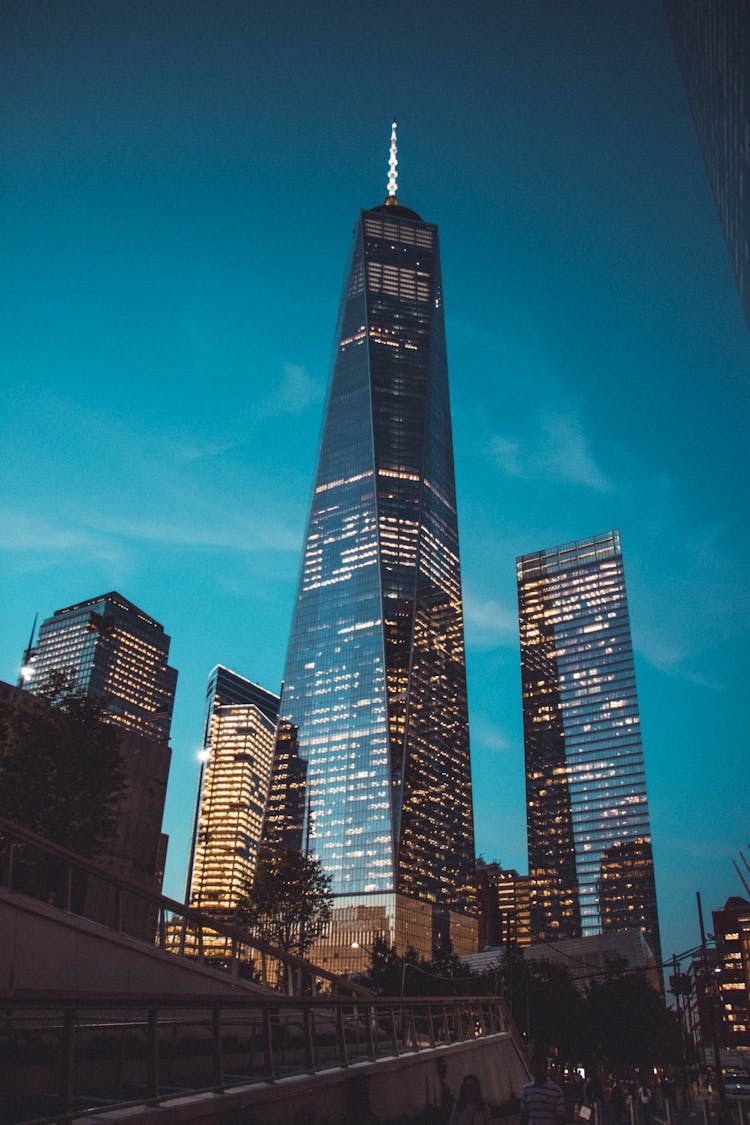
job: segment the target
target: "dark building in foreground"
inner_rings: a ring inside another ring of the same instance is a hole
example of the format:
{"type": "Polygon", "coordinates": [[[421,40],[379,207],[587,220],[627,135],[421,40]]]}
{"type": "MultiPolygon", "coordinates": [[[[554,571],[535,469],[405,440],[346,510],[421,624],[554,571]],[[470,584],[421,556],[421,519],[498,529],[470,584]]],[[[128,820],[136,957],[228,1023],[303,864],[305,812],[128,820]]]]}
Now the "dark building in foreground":
{"type": "Polygon", "coordinates": [[[329,395],[286,663],[280,717],[298,728],[299,752],[308,763],[305,831],[311,848],[331,876],[336,906],[328,954],[342,970],[353,967],[352,940],[365,949],[379,934],[402,951],[409,945],[425,956],[448,935],[459,953],[474,946],[473,888],[474,841],[460,569],[438,230],[398,201],[395,183],[395,145],[392,141],[390,191],[384,204],[360,213],[341,301],[329,395]]]}
{"type": "Polygon", "coordinates": [[[574,938],[639,929],[659,961],[661,956],[646,786],[627,599],[619,532],[614,532],[526,555],[517,559],[531,905],[531,927],[534,938],[574,938]]]}
{"type": "Polygon", "coordinates": [[[695,125],[730,255],[747,322],[750,328],[750,0],[666,0],[664,5],[695,125]]]}
{"type": "MultiPolygon", "coordinates": [[[[124,789],[114,829],[93,859],[124,879],[152,891],[161,889],[168,840],[161,831],[171,754],[168,744],[177,673],[168,663],[170,640],[163,626],[115,591],[59,610],[41,624],[36,643],[27,650],[22,675],[26,693],[39,693],[51,673],[64,673],[73,687],[83,694],[105,700],[107,720],[121,729],[120,753],[124,777],[124,789]]],[[[151,937],[155,921],[152,910],[135,898],[123,895],[118,908],[112,887],[89,880],[85,905],[89,916],[111,923],[119,908],[123,930],[137,937],[151,937]]]]}
{"type": "Polygon", "coordinates": [[[271,777],[263,827],[262,846],[266,849],[307,851],[307,844],[304,837],[304,818],[307,777],[307,762],[300,757],[296,726],[287,722],[280,722],[277,729],[271,777]]]}

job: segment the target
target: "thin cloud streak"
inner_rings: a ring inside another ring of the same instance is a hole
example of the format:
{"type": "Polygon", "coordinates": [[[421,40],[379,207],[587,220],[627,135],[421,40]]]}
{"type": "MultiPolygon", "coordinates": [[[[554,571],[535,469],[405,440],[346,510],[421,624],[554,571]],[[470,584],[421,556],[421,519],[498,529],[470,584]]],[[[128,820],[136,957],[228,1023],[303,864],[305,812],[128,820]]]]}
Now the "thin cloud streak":
{"type": "Polygon", "coordinates": [[[543,480],[587,487],[598,493],[613,492],[613,484],[597,463],[591,450],[580,419],[575,414],[558,412],[541,416],[530,428],[528,439],[519,439],[501,434],[493,435],[489,443],[489,454],[504,476],[525,480],[543,480]]]}
{"type": "Polygon", "coordinates": [[[311,376],[305,367],[290,362],[283,364],[281,381],[277,389],[265,398],[259,408],[262,418],[273,418],[287,415],[298,416],[322,399],[324,391],[323,385],[311,376]]]}
{"type": "Polygon", "coordinates": [[[471,645],[484,650],[496,648],[516,647],[518,635],[518,621],[515,607],[510,607],[496,599],[481,599],[470,593],[465,593],[463,602],[465,626],[471,645]]]}
{"type": "Polygon", "coordinates": [[[3,549],[9,552],[36,552],[56,555],[63,553],[87,553],[114,562],[120,559],[123,545],[121,541],[160,543],[167,547],[220,548],[246,552],[275,551],[297,553],[300,548],[300,534],[256,515],[227,522],[226,515],[209,524],[201,521],[170,521],[152,517],[139,520],[107,517],[106,523],[89,518],[66,516],[64,524],[47,519],[36,519],[6,508],[0,514],[5,529],[2,544],[3,549]]]}

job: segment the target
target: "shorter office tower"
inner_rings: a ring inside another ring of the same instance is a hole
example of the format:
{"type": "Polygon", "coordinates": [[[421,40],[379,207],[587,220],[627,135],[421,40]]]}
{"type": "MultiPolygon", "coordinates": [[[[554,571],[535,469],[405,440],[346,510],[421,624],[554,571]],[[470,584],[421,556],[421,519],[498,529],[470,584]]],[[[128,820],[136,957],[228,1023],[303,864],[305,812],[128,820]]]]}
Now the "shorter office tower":
{"type": "MultiPolygon", "coordinates": [[[[114,829],[92,859],[124,879],[150,891],[161,891],[167,840],[161,830],[171,756],[168,740],[178,671],[168,665],[170,639],[163,626],[115,591],[60,609],[42,623],[36,643],[26,649],[22,671],[25,694],[39,695],[52,675],[61,673],[76,692],[106,702],[106,720],[121,729],[120,751],[124,786],[114,829]]],[[[110,925],[119,911],[119,924],[130,935],[149,939],[154,933],[154,910],[135,896],[121,896],[118,905],[110,885],[89,880],[86,897],[86,914],[110,925]]]]}
{"type": "Polygon", "coordinates": [[[723,1048],[732,1049],[750,1047],[750,902],[743,898],[733,896],[728,899],[722,910],[713,912],[713,927],[716,943],[717,971],[714,975],[720,1003],[721,1023],[721,1041],[723,1048]]]}
{"type": "Polygon", "coordinates": [[[477,858],[476,865],[479,911],[479,948],[512,945],[523,947],[528,946],[531,940],[530,919],[530,883],[528,875],[520,875],[515,869],[503,869],[497,862],[485,863],[481,858],[477,858]]]}
{"type": "Polygon", "coordinates": [[[646,786],[627,599],[619,532],[613,532],[523,556],[517,559],[532,930],[533,939],[573,938],[639,929],[659,961],[661,956],[646,786]]]}
{"type": "Polygon", "coordinates": [[[297,728],[289,722],[281,721],[277,727],[275,751],[263,829],[262,845],[264,849],[306,851],[303,838],[307,771],[307,762],[299,756],[297,728]]]}
{"type": "Polygon", "coordinates": [[[271,777],[279,697],[224,667],[216,666],[209,679],[206,717],[192,860],[189,876],[188,900],[191,905],[223,921],[231,920],[239,899],[245,894],[255,871],[271,777]]]}
{"type": "Polygon", "coordinates": [[[58,610],[41,624],[36,643],[26,650],[21,676],[26,690],[38,693],[53,672],[67,675],[74,686],[85,695],[105,699],[108,705],[108,718],[119,725],[155,741],[168,742],[178,672],[168,664],[170,639],[160,624],[115,591],[58,610]]]}

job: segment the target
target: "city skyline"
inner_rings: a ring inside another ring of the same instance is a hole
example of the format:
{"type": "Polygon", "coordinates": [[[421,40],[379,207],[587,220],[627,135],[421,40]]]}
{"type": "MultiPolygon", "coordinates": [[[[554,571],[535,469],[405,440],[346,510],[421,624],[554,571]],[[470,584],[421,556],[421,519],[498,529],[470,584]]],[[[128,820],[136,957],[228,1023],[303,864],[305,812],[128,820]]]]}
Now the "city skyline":
{"type": "Polygon", "coordinates": [[[665,19],[658,5],[601,3],[476,6],[473,21],[430,4],[376,10],[383,37],[367,35],[368,15],[336,4],[306,35],[287,36],[288,4],[252,22],[245,4],[195,4],[133,12],[109,3],[53,10],[6,4],[2,42],[5,320],[2,676],[14,683],[33,616],[113,588],[165,623],[180,676],[172,728],[173,757],[165,829],[171,837],[165,888],[182,896],[198,774],[206,677],[217,662],[277,692],[281,679],[345,254],[356,209],[382,194],[391,113],[399,119],[401,183],[411,205],[441,228],[464,591],[477,851],[509,868],[526,871],[525,812],[514,560],[516,556],[619,526],[625,551],[665,955],[697,943],[694,890],[713,908],[740,889],[730,859],[746,841],[742,639],[747,625],[745,439],[750,348],[742,311],[665,19]]]}

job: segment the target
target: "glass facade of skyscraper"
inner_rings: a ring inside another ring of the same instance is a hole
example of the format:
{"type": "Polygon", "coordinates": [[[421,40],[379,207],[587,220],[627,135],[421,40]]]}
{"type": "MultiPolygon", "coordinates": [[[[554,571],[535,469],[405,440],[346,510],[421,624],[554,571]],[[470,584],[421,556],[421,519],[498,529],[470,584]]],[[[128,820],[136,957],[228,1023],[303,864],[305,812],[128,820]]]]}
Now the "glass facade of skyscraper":
{"type": "Polygon", "coordinates": [[[473,863],[473,826],[461,591],[452,444],[437,230],[392,198],[389,204],[360,214],[338,320],[336,352],[286,665],[280,715],[298,728],[299,754],[308,761],[306,834],[339,896],[402,895],[458,911],[470,907],[473,863]]]}
{"type": "Polygon", "coordinates": [[[747,323],[750,329],[750,77],[750,3],[746,0],[663,0],[696,129],[732,263],[747,323]]]}
{"type": "Polygon", "coordinates": [[[517,561],[526,775],[529,865],[532,888],[531,931],[542,938],[587,936],[610,930],[641,929],[658,959],[660,949],[649,818],[629,617],[619,533],[615,532],[520,557],[517,561]]]}
{"type": "Polygon", "coordinates": [[[37,693],[51,672],[66,673],[79,691],[88,695],[106,699],[108,715],[112,722],[158,741],[168,742],[177,677],[177,671],[168,665],[170,639],[161,625],[115,591],[59,610],[43,622],[23,674],[27,689],[37,693]]]}
{"type": "Polygon", "coordinates": [[[191,905],[229,920],[254,871],[257,860],[271,776],[279,697],[256,684],[222,666],[216,666],[209,677],[204,741],[187,896],[191,905]]]}

